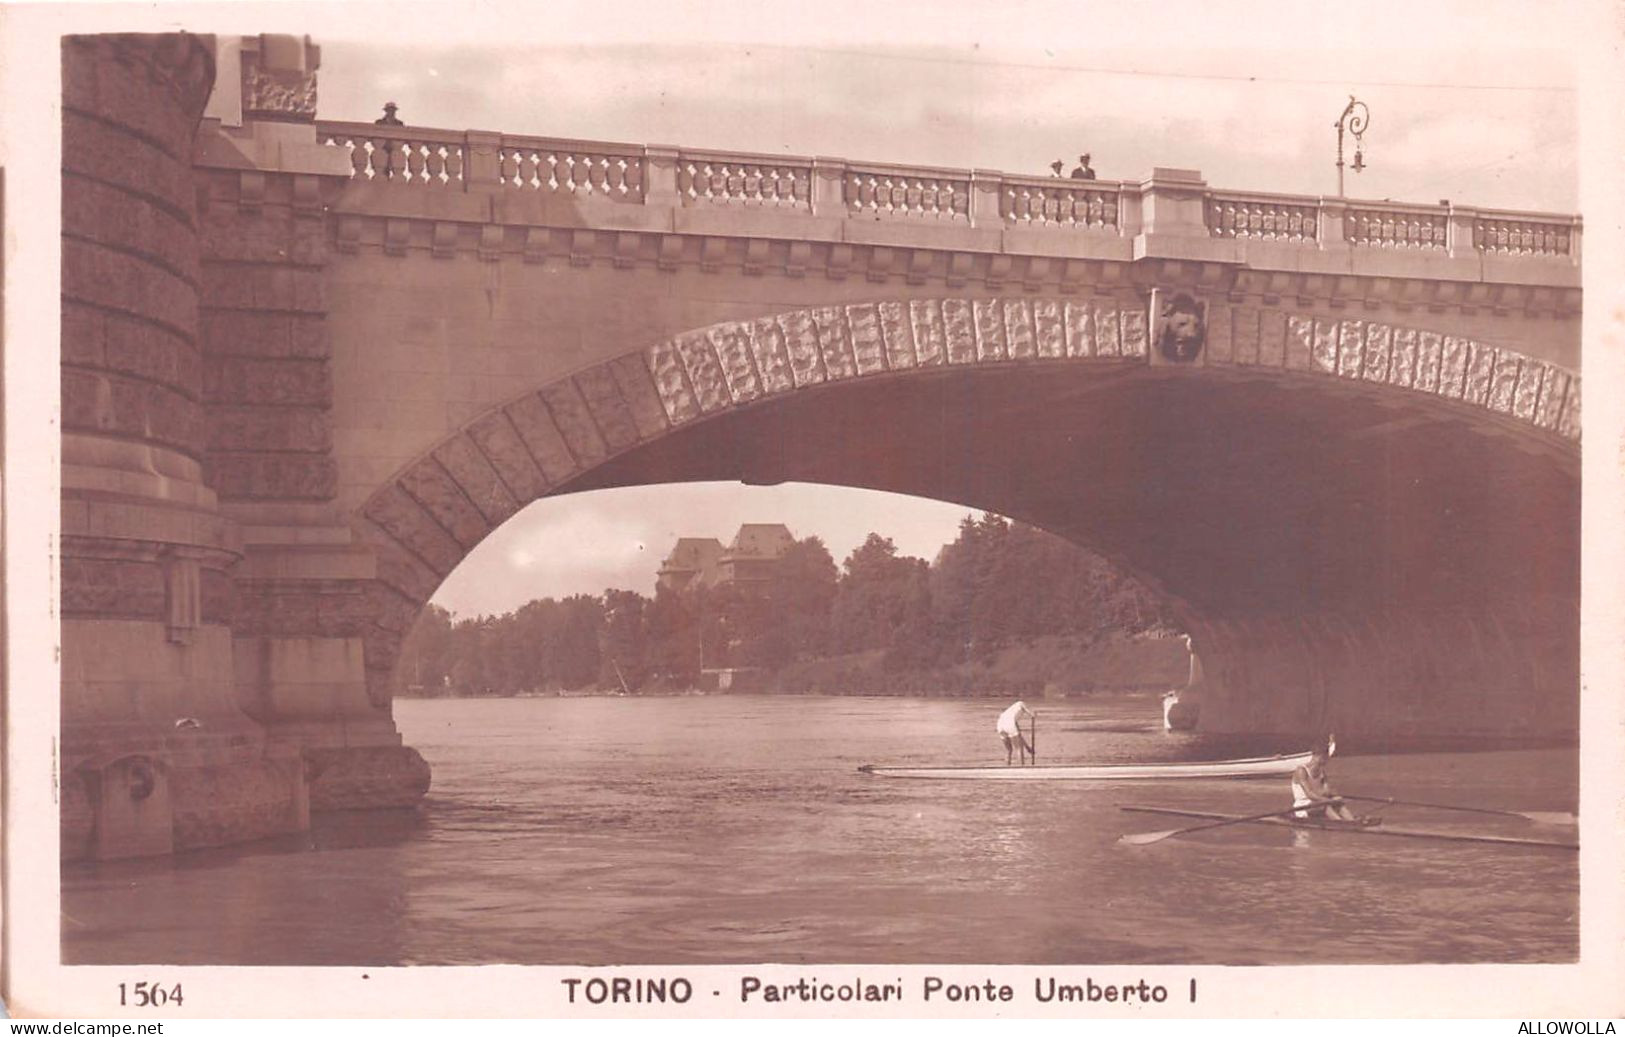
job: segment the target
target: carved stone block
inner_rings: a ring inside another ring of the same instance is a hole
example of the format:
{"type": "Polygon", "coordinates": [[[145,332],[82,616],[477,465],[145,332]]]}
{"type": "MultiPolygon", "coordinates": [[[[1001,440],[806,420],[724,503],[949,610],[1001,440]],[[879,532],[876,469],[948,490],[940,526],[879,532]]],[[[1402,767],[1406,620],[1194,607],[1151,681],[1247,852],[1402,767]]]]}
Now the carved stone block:
{"type": "Polygon", "coordinates": [[[665,411],[642,354],[630,354],[612,360],[608,365],[640,437],[647,438],[657,435],[669,428],[665,411]]]}
{"type": "Polygon", "coordinates": [[[887,366],[895,370],[911,368],[916,362],[912,324],[909,311],[903,302],[887,301],[878,304],[877,311],[882,335],[887,366]]]}
{"type": "MultiPolygon", "coordinates": [[[[1526,421],[1534,422],[1546,365],[1527,357],[1521,357],[1517,379],[1513,394],[1512,413],[1517,417],[1526,421]]],[[[1503,359],[1513,354],[1503,352],[1503,359]]]]}
{"type": "Polygon", "coordinates": [[[1024,300],[1005,300],[1003,305],[1007,355],[1010,360],[1028,360],[1037,357],[1037,349],[1031,304],[1024,300]]]}
{"type": "Polygon", "coordinates": [[[1335,374],[1337,369],[1338,335],[1338,321],[1318,319],[1314,321],[1313,341],[1311,351],[1311,369],[1320,373],[1335,374]]]}
{"type": "Polygon", "coordinates": [[[675,342],[665,341],[652,346],[648,352],[649,369],[652,376],[664,410],[672,424],[682,424],[700,415],[698,403],[687,381],[686,373],[675,342]]]}
{"type": "Polygon", "coordinates": [[[499,525],[518,510],[521,505],[484,455],[470,438],[460,435],[452,438],[435,449],[433,455],[491,527],[499,525]]]}
{"type": "Polygon", "coordinates": [[[948,299],[942,301],[941,306],[945,336],[947,360],[952,364],[973,363],[977,360],[977,339],[975,323],[970,303],[962,299],[948,299]]]}
{"type": "Polygon", "coordinates": [[[615,375],[607,362],[584,370],[575,375],[574,382],[589,414],[592,425],[596,427],[608,451],[618,451],[626,449],[637,443],[641,437],[629,408],[622,397],[615,375]]]}
{"type": "Polygon", "coordinates": [[[1088,303],[1069,301],[1065,303],[1064,312],[1066,339],[1066,356],[1074,358],[1084,358],[1096,356],[1095,328],[1093,310],[1088,303]]]}
{"type": "Polygon", "coordinates": [[[1579,439],[1581,428],[1580,420],[1581,410],[1581,379],[1577,377],[1570,377],[1564,408],[1558,423],[1558,431],[1567,438],[1579,439]]]}
{"type": "Polygon", "coordinates": [[[1418,332],[1413,328],[1398,328],[1393,331],[1389,375],[1390,384],[1408,388],[1413,386],[1416,372],[1418,345],[1418,332]]]}
{"type": "Polygon", "coordinates": [[[1469,341],[1466,346],[1466,360],[1462,398],[1468,402],[1483,405],[1487,405],[1495,364],[1497,351],[1491,347],[1475,341],[1469,341]]]}
{"type": "Polygon", "coordinates": [[[857,366],[852,354],[848,330],[843,311],[838,307],[823,307],[811,311],[816,329],[820,356],[823,362],[826,377],[831,380],[851,378],[857,374],[857,366]]]}
{"type": "Polygon", "coordinates": [[[1348,378],[1360,378],[1363,360],[1365,329],[1364,322],[1357,320],[1344,320],[1339,323],[1336,373],[1340,376],[1348,378]]]}
{"type": "Polygon", "coordinates": [[[916,359],[921,366],[942,365],[947,359],[947,340],[945,324],[940,304],[934,300],[911,300],[909,304],[910,323],[913,334],[916,359]]]}
{"type": "Polygon", "coordinates": [[[859,374],[872,374],[886,370],[886,346],[882,332],[879,313],[873,304],[846,306],[846,314],[850,331],[853,356],[859,374]]]}
{"type": "Polygon", "coordinates": [[[1491,409],[1503,413],[1513,413],[1514,400],[1520,385],[1520,356],[1510,351],[1501,350],[1497,352],[1489,389],[1488,405],[1491,409]]]}
{"type": "Polygon", "coordinates": [[[1460,398],[1466,385],[1466,378],[1469,341],[1457,336],[1444,336],[1442,343],[1436,392],[1441,395],[1451,398],[1460,398]]]}
{"type": "Polygon", "coordinates": [[[822,383],[825,379],[824,365],[819,351],[818,331],[809,312],[805,310],[797,310],[780,316],[779,324],[783,331],[785,347],[796,388],[822,383]]]}
{"type": "MultiPolygon", "coordinates": [[[[1147,325],[1147,313],[1143,310],[1136,308],[1119,310],[1119,316],[1121,331],[1121,355],[1128,357],[1147,357],[1149,347],[1147,325]]],[[[1205,319],[1202,325],[1205,339],[1205,319]]]]}
{"type": "Polygon", "coordinates": [[[1366,329],[1364,349],[1361,365],[1361,375],[1365,380],[1380,383],[1386,383],[1388,379],[1393,329],[1388,324],[1368,323],[1366,329]]]}
{"type": "Polygon", "coordinates": [[[543,388],[539,394],[551,412],[555,423],[578,464],[588,468],[604,460],[608,451],[601,432],[594,421],[573,379],[554,383],[543,388]]]}
{"type": "Polygon", "coordinates": [[[1063,307],[1059,301],[1052,299],[1040,299],[1032,302],[1036,355],[1042,358],[1055,359],[1066,356],[1066,331],[1063,307]]]}
{"type": "Polygon", "coordinates": [[[1423,331],[1418,334],[1417,358],[1416,371],[1413,385],[1417,390],[1427,392],[1437,392],[1439,386],[1440,364],[1443,347],[1443,337],[1436,333],[1423,331]]]}
{"type": "Polygon", "coordinates": [[[459,543],[411,497],[397,485],[389,484],[374,495],[364,507],[364,515],[443,577],[449,574],[461,560],[465,552],[459,543]]]}
{"type": "Polygon", "coordinates": [[[1108,305],[1095,308],[1095,319],[1097,355],[1105,357],[1116,357],[1122,355],[1119,314],[1116,308],[1108,305]]]}
{"type": "Polygon", "coordinates": [[[548,481],[534,461],[505,412],[498,410],[486,415],[468,427],[467,432],[470,438],[480,449],[494,469],[520,502],[528,502],[542,495],[548,489],[548,481]]]}
{"type": "Polygon", "coordinates": [[[749,325],[749,344],[764,394],[772,394],[787,391],[795,387],[794,375],[791,368],[783,329],[771,318],[759,318],[749,325]]]}
{"type": "Polygon", "coordinates": [[[377,578],[414,602],[426,602],[434,593],[441,582],[441,576],[416,555],[403,546],[388,532],[371,520],[361,518],[354,525],[363,540],[371,546],[375,557],[377,578]]]}
{"type": "Polygon", "coordinates": [[[507,405],[504,410],[548,481],[555,485],[576,472],[578,466],[554,420],[551,412],[538,394],[530,394],[507,405]]]}
{"type": "Polygon", "coordinates": [[[712,326],[707,331],[707,336],[717,356],[732,399],[736,403],[745,403],[761,396],[761,388],[750,346],[748,325],[740,322],[728,322],[712,326]]]}
{"type": "Polygon", "coordinates": [[[429,457],[408,468],[397,483],[430,514],[465,550],[474,547],[489,531],[491,526],[467,498],[452,478],[434,458],[429,457]]]}
{"type": "Polygon", "coordinates": [[[977,299],[972,302],[975,327],[976,345],[976,359],[981,362],[1004,360],[1007,354],[1006,336],[1001,301],[997,299],[977,299]]]}
{"type": "Polygon", "coordinates": [[[689,333],[676,337],[677,350],[702,412],[711,413],[729,406],[732,401],[721,366],[709,341],[703,333],[689,333]]]}
{"type": "Polygon", "coordinates": [[[1569,378],[1567,373],[1555,367],[1547,366],[1542,381],[1540,397],[1535,416],[1535,423],[1541,428],[1555,430],[1558,426],[1567,391],[1569,378]]]}

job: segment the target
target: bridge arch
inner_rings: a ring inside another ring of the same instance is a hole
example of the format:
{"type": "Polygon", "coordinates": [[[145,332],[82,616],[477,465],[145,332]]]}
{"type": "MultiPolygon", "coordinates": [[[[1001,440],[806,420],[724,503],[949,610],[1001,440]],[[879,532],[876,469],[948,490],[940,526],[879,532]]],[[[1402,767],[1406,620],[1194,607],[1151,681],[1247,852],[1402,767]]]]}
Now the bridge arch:
{"type": "Polygon", "coordinates": [[[1104,299],[943,297],[802,308],[699,328],[613,357],[510,398],[443,437],[365,498],[351,520],[378,558],[366,642],[369,696],[385,705],[399,641],[440,583],[486,535],[532,500],[591,488],[698,479],[828,482],[909,493],[1008,513],[1098,550],[1169,594],[1199,638],[1217,726],[1360,729],[1360,709],[1395,709],[1371,700],[1373,680],[1397,689],[1481,686],[1492,667],[1510,700],[1486,711],[1484,728],[1528,724],[1533,689],[1570,679],[1563,609],[1579,567],[1566,550],[1532,544],[1530,523],[1577,521],[1579,380],[1571,371],[1514,350],[1413,326],[1203,300],[1205,334],[1193,356],[1177,361],[1155,348],[1155,312],[1104,299]],[[1440,665],[1435,638],[1473,645],[1471,665],[1440,665]]]}

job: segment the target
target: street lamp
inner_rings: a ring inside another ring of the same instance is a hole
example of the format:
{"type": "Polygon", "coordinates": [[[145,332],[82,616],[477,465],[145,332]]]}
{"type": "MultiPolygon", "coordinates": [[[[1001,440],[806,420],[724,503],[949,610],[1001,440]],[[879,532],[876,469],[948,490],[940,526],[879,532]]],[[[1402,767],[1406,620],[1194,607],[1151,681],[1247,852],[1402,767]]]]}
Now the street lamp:
{"type": "Polygon", "coordinates": [[[1355,151],[1352,167],[1356,173],[1362,171],[1364,167],[1361,145],[1363,134],[1368,125],[1369,113],[1367,106],[1350,95],[1348,104],[1334,125],[1338,133],[1337,141],[1338,197],[1344,197],[1344,142],[1345,132],[1353,135],[1355,142],[1355,151]]]}

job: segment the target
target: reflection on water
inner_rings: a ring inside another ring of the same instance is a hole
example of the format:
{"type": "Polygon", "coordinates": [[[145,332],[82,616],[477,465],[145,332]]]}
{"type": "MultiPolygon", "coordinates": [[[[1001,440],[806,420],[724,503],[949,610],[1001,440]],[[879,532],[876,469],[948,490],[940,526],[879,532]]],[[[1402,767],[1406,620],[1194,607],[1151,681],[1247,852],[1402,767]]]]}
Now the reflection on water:
{"type": "MultiPolygon", "coordinates": [[[[895,781],[858,774],[859,763],[1003,763],[993,723],[1002,702],[740,696],[654,699],[600,698],[397,702],[401,732],[434,766],[434,786],[420,811],[325,816],[308,836],[163,860],[64,868],[63,958],[70,963],[367,964],[795,962],[1210,963],[1484,961],[1573,961],[1578,951],[1576,854],[1241,825],[1134,848],[1116,842],[1123,832],[1178,827],[1178,819],[1120,813],[1126,803],[1245,814],[1288,803],[1285,780],[1105,784],[895,781]]],[[[1332,778],[1347,791],[1522,810],[1574,810],[1577,753],[1547,749],[1338,757],[1332,778]]],[[[1297,747],[1162,733],[1154,696],[1043,703],[1043,763],[1212,758],[1297,747]]],[[[1515,820],[1388,807],[1392,823],[1548,838],[1553,832],[1515,820]]]]}

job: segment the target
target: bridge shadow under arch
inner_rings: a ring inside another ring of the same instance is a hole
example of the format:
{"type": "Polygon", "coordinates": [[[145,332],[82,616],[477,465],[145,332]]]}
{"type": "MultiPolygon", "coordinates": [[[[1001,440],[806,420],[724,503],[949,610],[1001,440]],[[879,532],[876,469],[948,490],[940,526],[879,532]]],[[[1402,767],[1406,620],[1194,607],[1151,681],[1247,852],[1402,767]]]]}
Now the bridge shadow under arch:
{"type": "MultiPolygon", "coordinates": [[[[883,306],[866,356],[864,307],[831,308],[705,328],[529,391],[479,417],[401,471],[366,502],[354,521],[379,558],[367,644],[369,689],[386,702],[400,639],[436,587],[483,537],[531,500],[599,488],[688,481],[809,482],[891,491],[995,511],[1046,529],[1101,553],[1168,597],[1197,640],[1207,677],[1205,723],[1213,729],[1403,731],[1426,725],[1456,733],[1569,732],[1578,718],[1578,454],[1562,401],[1578,379],[1551,366],[1479,344],[1436,341],[1429,379],[1413,357],[1409,384],[1397,384],[1399,334],[1388,328],[1382,379],[1339,366],[1335,344],[1348,333],[1333,326],[1331,360],[1315,355],[1327,322],[1282,316],[1286,339],[1277,363],[1156,364],[1132,319],[1121,320],[1113,353],[1073,351],[1067,320],[1047,351],[1037,335],[1018,353],[1010,329],[1036,326],[1041,304],[1009,299],[996,325],[967,303],[971,340],[955,349],[951,332],[928,354],[920,320],[909,321],[909,364],[897,363],[883,306]],[[983,326],[1006,333],[992,349],[983,326]]],[[[1362,348],[1378,334],[1356,320],[1362,348]]]]}

